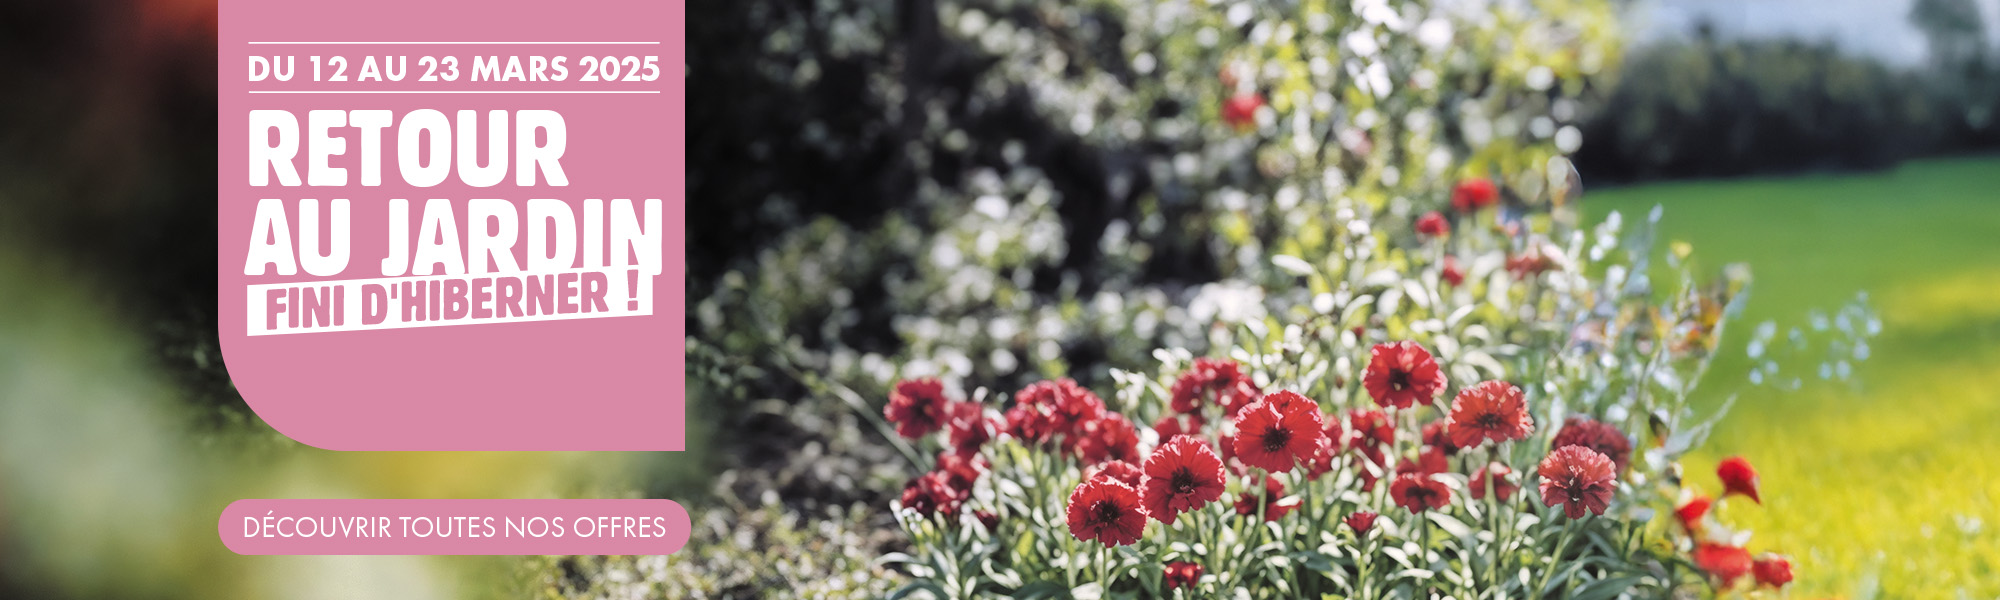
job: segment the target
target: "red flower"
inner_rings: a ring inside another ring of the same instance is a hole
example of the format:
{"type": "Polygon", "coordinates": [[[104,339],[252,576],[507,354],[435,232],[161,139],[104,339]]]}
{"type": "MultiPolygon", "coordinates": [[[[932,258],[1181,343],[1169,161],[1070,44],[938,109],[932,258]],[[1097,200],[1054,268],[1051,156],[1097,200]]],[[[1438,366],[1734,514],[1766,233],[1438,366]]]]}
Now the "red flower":
{"type": "MultiPolygon", "coordinates": [[[[1315,445],[1313,456],[1307,461],[1306,474],[1309,479],[1316,479],[1332,471],[1334,458],[1338,455],[1339,450],[1334,441],[1340,438],[1336,435],[1325,435],[1315,445]]],[[[1338,423],[1338,419],[1329,419],[1327,423],[1338,423]]]]}
{"type": "Polygon", "coordinates": [[[1164,523],[1171,523],[1183,512],[1195,510],[1220,498],[1225,491],[1223,463],[1205,441],[1192,436],[1179,435],[1160,445],[1144,462],[1143,469],[1146,476],[1143,485],[1144,501],[1150,515],[1164,523]]]}
{"type": "Polygon", "coordinates": [[[969,493],[980,477],[985,473],[986,465],[975,456],[971,457],[953,453],[945,453],[938,456],[936,463],[936,472],[944,473],[951,488],[963,493],[969,493]]]}
{"type": "Polygon", "coordinates": [[[1082,434],[1076,448],[1080,458],[1086,463],[1094,463],[1106,460],[1141,461],[1137,448],[1139,439],[1135,426],[1128,420],[1116,412],[1107,412],[1099,419],[1086,423],[1082,429],[1082,434]]]}
{"type": "Polygon", "coordinates": [[[949,400],[945,397],[942,383],[933,377],[898,382],[892,390],[888,404],[884,409],[885,418],[896,426],[898,434],[909,439],[916,439],[939,430],[949,413],[949,400]]]}
{"type": "Polygon", "coordinates": [[[1186,588],[1192,588],[1197,584],[1204,570],[1200,564],[1182,561],[1168,562],[1163,569],[1163,581],[1167,589],[1186,588]]]}
{"type": "Polygon", "coordinates": [[[1221,111],[1221,117],[1228,124],[1240,131],[1245,131],[1254,127],[1256,111],[1263,106],[1264,102],[1260,95],[1252,93],[1236,95],[1224,102],[1221,111]]]}
{"type": "Polygon", "coordinates": [[[1427,447],[1418,453],[1416,461],[1406,458],[1399,461],[1396,470],[1397,474],[1410,473],[1428,475],[1446,472],[1450,469],[1448,457],[1440,450],[1435,447],[1427,447]]]}
{"type": "Polygon", "coordinates": [[[1423,426],[1422,431],[1422,439],[1424,444],[1442,450],[1446,455],[1455,454],[1460,448],[1450,439],[1448,424],[1448,419],[1437,419],[1423,426]]]}
{"type": "Polygon", "coordinates": [[[1101,475],[1111,478],[1138,489],[1144,481],[1144,473],[1140,468],[1122,460],[1109,460],[1086,468],[1084,472],[1084,480],[1094,479],[1101,475]]]}
{"type": "Polygon", "coordinates": [[[1717,473],[1725,489],[1723,496],[1726,497],[1731,494],[1739,494],[1749,497],[1755,502],[1761,504],[1758,488],[1759,478],[1755,470],[1746,459],[1740,456],[1733,456],[1723,460],[1718,466],[1717,473]]]}
{"type": "Polygon", "coordinates": [[[1692,534],[1699,531],[1698,525],[1712,506],[1712,500],[1706,496],[1696,496],[1676,509],[1676,515],[1686,531],[1692,534]]]}
{"type": "Polygon", "coordinates": [[[998,515],[990,511],[984,510],[976,510],[974,513],[975,519],[979,521],[989,533],[996,531],[999,523],[999,519],[998,515]]]}
{"type": "Polygon", "coordinates": [[[1243,409],[1236,419],[1235,452],[1246,465],[1274,472],[1288,470],[1301,461],[1311,461],[1318,439],[1323,435],[1320,412],[1314,402],[1287,390],[1273,393],[1243,409]]]}
{"type": "Polygon", "coordinates": [[[1632,448],[1631,443],[1624,433],[1613,426],[1587,418],[1573,416],[1566,420],[1565,424],[1554,437],[1551,444],[1552,448],[1574,445],[1587,447],[1610,458],[1619,472],[1623,472],[1627,466],[1632,448]]]}
{"type": "Polygon", "coordinates": [[[1197,413],[1204,402],[1212,402],[1224,407],[1226,414],[1234,415],[1243,406],[1257,399],[1260,392],[1239,364],[1231,360],[1210,358],[1199,358],[1176,379],[1171,391],[1171,407],[1178,413],[1197,413]]]}
{"type": "Polygon", "coordinates": [[[1389,474],[1387,470],[1386,458],[1381,450],[1369,449],[1358,452],[1354,459],[1355,468],[1363,490],[1372,491],[1377,482],[1384,476],[1389,474]]]}
{"type": "Polygon", "coordinates": [[[1365,511],[1357,511],[1343,518],[1344,523],[1356,532],[1357,537],[1364,537],[1372,527],[1378,517],[1377,513],[1365,511]]]}
{"type": "Polygon", "coordinates": [[[1069,497],[1067,508],[1067,524],[1072,535],[1083,541],[1097,541],[1108,547],[1135,543],[1141,537],[1147,517],[1145,509],[1140,505],[1139,494],[1130,486],[1109,477],[1098,477],[1080,484],[1069,497]]]}
{"type": "Polygon", "coordinates": [[[1518,279],[1527,279],[1540,273],[1560,267],[1561,251],[1545,240],[1539,238],[1527,244],[1522,251],[1506,258],[1505,268],[1518,279]]]}
{"type": "Polygon", "coordinates": [[[1585,447],[1572,445],[1558,448],[1547,455],[1537,468],[1541,479],[1539,490],[1546,507],[1565,504],[1565,515],[1572,519],[1581,518],[1587,510],[1602,516],[1615,490],[1615,467],[1609,458],[1598,452],[1585,447]]]}
{"type": "Polygon", "coordinates": [[[1448,382],[1429,352],[1415,342],[1407,341],[1379,344],[1372,348],[1370,361],[1363,378],[1363,385],[1380,406],[1406,409],[1416,404],[1431,404],[1435,396],[1447,386],[1448,382]]]}
{"type": "Polygon", "coordinates": [[[1498,189],[1490,179],[1476,177],[1462,180],[1454,187],[1451,197],[1452,208],[1459,212],[1470,212],[1493,205],[1498,199],[1498,189]]]}
{"type": "Polygon", "coordinates": [[[1493,480],[1497,501],[1508,502],[1520,486],[1512,480],[1513,471],[1504,464],[1499,462],[1493,462],[1473,474],[1469,486],[1471,497],[1476,500],[1483,500],[1486,494],[1487,482],[1489,478],[1493,480]]]}
{"type": "Polygon", "coordinates": [[[1422,235],[1437,237],[1449,233],[1450,225],[1439,211],[1430,211],[1419,217],[1414,226],[1415,230],[1422,235]]]}
{"type": "Polygon", "coordinates": [[[1103,418],[1106,412],[1104,403],[1092,392],[1068,379],[1061,379],[1058,383],[1062,393],[1057,396],[1053,409],[1049,414],[1055,431],[1065,435],[1064,448],[1073,448],[1087,433],[1084,429],[1085,425],[1103,418]]]}
{"type": "Polygon", "coordinates": [[[1454,255],[1445,255],[1441,263],[1441,277],[1445,282],[1454,287],[1460,286],[1464,283],[1465,274],[1454,255]]]}
{"type": "Polygon", "coordinates": [[[951,486],[948,474],[941,471],[933,471],[913,479],[905,488],[900,499],[902,505],[926,517],[940,514],[949,516],[957,514],[964,498],[963,494],[951,486]]]}
{"type": "MultiPolygon", "coordinates": [[[[1296,506],[1296,502],[1280,502],[1286,491],[1284,485],[1274,476],[1267,475],[1265,479],[1264,502],[1265,521],[1275,522],[1287,514],[1296,506]]],[[[1235,505],[1236,512],[1240,515],[1253,516],[1257,515],[1259,494],[1254,491],[1247,490],[1240,493],[1235,505]]]]}
{"type": "Polygon", "coordinates": [[[952,406],[946,428],[953,451],[961,454],[974,455],[998,433],[999,425],[993,417],[987,413],[983,405],[976,402],[959,402],[952,406]]]}
{"type": "Polygon", "coordinates": [[[1705,543],[1697,546],[1692,552],[1692,558],[1696,565],[1720,582],[1720,587],[1727,588],[1753,568],[1753,562],[1747,551],[1739,547],[1705,543]]]}
{"type": "Polygon", "coordinates": [[[1350,432],[1347,443],[1350,448],[1360,450],[1379,449],[1393,444],[1395,435],[1393,426],[1384,412],[1377,410],[1357,410],[1349,413],[1349,426],[1350,432]]]}
{"type": "Polygon", "coordinates": [[[1006,425],[1008,433],[1026,445],[1041,445],[1051,440],[1053,434],[1052,423],[1048,416],[1038,407],[1025,404],[1018,404],[1005,414],[1006,425]]]}
{"type": "Polygon", "coordinates": [[[1085,426],[1106,414],[1104,404],[1094,393],[1068,378],[1052,381],[1042,381],[1028,386],[1016,394],[1016,406],[1007,413],[1007,425],[1011,434],[1027,443],[1042,444],[1060,437],[1060,445],[1063,450],[1072,452],[1086,435],[1085,426]]]}
{"type": "Polygon", "coordinates": [[[1453,444],[1462,448],[1474,447],[1487,439],[1497,443],[1525,438],[1532,430],[1533,423],[1527,411],[1522,390],[1504,381],[1487,381],[1462,390],[1453,401],[1450,412],[1449,434],[1453,444]]]}
{"type": "Polygon", "coordinates": [[[1405,508],[1414,514],[1443,507],[1450,503],[1450,492],[1449,488],[1429,475],[1414,473],[1404,473],[1396,476],[1390,488],[1390,495],[1397,505],[1405,508]]]}
{"type": "Polygon", "coordinates": [[[1792,565],[1786,557],[1768,552],[1759,556],[1752,564],[1752,572],[1757,582],[1762,585],[1767,585],[1774,588],[1781,588],[1793,580],[1792,565]]]}
{"type": "Polygon", "coordinates": [[[1205,425],[1205,420],[1198,414],[1186,414],[1182,415],[1167,415],[1158,420],[1152,427],[1161,440],[1169,440],[1178,435],[1200,435],[1201,430],[1205,425]]]}

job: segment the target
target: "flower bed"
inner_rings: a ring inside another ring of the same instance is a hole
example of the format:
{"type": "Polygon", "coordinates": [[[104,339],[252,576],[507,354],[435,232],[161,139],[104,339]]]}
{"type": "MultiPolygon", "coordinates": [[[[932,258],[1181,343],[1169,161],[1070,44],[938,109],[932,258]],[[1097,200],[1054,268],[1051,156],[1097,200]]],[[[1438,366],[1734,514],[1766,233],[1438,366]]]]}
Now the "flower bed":
{"type": "MultiPolygon", "coordinates": [[[[1137,593],[1357,594],[1486,593],[1682,591],[1721,581],[1746,539],[1709,519],[1672,516],[1723,487],[1705,475],[1683,483],[1674,463],[1701,442],[1720,410],[1696,412],[1689,400],[1749,279],[1740,266],[1699,285],[1687,247],[1655,248],[1656,210],[1628,232],[1623,216],[1580,225],[1581,186],[1565,157],[1582,143],[1576,127],[1617,56],[1615,17],[1600,3],[1536,2],[1473,10],[1436,2],[1082,2],[978,0],[905,5],[859,0],[815,3],[810,15],[789,13],[767,48],[810,39],[826,48],[758,59],[782,86],[811,90],[818,74],[882,68],[865,86],[899,134],[893,151],[918,174],[913,197],[872,222],[823,218],[797,225],[713,281],[690,282],[691,378],[725,408],[768,398],[797,399],[787,414],[861,416],[909,465],[866,460],[869,470],[787,469],[839,494],[784,494],[787,506],[856,502],[887,491],[911,544],[884,563],[915,578],[904,591],[945,596],[1137,593]],[[1174,483],[1178,466],[1205,465],[1212,454],[1221,474],[1174,483]],[[1236,447],[1247,429],[1287,438],[1272,449],[1236,447]],[[924,474],[885,482],[880,473],[905,466],[924,474]],[[1072,511],[1074,493],[1111,508],[1072,511]],[[1029,122],[1026,134],[995,125],[1029,122]]],[[[805,145],[834,157],[841,146],[872,144],[873,126],[806,127],[805,145]]],[[[795,204],[776,195],[762,214],[787,217],[795,204]]]]}
{"type": "Polygon", "coordinates": [[[1444,277],[1445,239],[1420,232],[1401,256],[1432,256],[1405,275],[1388,265],[1351,260],[1286,258],[1304,287],[1338,289],[1261,320],[1232,324],[1227,359],[1162,349],[1158,375],[1118,371],[1108,400],[1068,379],[1035,383],[1002,402],[952,399],[936,379],[898,383],[884,416],[939,465],[904,488],[898,514],[915,544],[900,560],[918,579],[909,586],[947,597],[1005,594],[1294,597],[1301,596],[1602,597],[1782,586],[1792,579],[1789,560],[1768,550],[1753,559],[1745,532],[1734,532],[1707,514],[1714,501],[1759,502],[1755,470],[1741,457],[1726,460],[1715,477],[1683,477],[1676,460],[1703,439],[1715,415],[1699,415],[1687,404],[1743,283],[1741,272],[1701,287],[1683,272],[1678,288],[1656,296],[1643,279],[1649,247],[1616,247],[1620,218],[1563,248],[1517,230],[1506,217],[1475,202],[1453,211],[1463,236],[1487,236],[1493,250],[1474,254],[1463,284],[1444,277]]]}

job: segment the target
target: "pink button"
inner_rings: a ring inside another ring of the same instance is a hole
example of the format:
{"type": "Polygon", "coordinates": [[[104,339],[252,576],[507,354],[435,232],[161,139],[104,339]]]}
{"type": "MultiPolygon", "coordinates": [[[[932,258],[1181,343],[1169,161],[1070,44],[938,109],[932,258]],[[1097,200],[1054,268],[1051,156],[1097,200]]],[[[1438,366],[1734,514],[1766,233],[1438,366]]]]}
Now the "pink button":
{"type": "Polygon", "coordinates": [[[691,524],[686,510],[674,501],[658,499],[244,499],[231,503],[219,517],[218,533],[225,546],[240,555],[664,555],[678,551],[688,540],[691,524]]]}

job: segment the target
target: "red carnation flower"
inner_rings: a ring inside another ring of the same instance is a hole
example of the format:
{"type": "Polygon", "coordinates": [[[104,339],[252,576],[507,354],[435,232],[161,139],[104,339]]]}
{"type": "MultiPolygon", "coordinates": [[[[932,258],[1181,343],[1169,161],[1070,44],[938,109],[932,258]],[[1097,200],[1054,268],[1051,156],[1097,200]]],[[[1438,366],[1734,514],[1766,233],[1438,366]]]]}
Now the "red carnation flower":
{"type": "Polygon", "coordinates": [[[1786,557],[1768,552],[1759,556],[1752,564],[1752,571],[1757,583],[1775,588],[1781,588],[1793,580],[1792,565],[1786,557]]]}
{"type": "Polygon", "coordinates": [[[1699,524],[1712,506],[1712,500],[1706,496],[1695,496],[1685,503],[1676,508],[1676,516],[1686,531],[1692,534],[1699,531],[1699,524]]]}
{"type": "Polygon", "coordinates": [[[1072,449],[1086,434],[1084,426],[1104,417],[1106,410],[1103,401],[1091,391],[1066,378],[1056,382],[1060,391],[1049,414],[1053,429],[1065,436],[1063,444],[1066,449],[1072,449]]]}
{"type": "Polygon", "coordinates": [[[1442,236],[1450,232],[1450,226],[1443,215],[1437,211],[1430,211],[1419,217],[1414,226],[1415,230],[1420,234],[1433,237],[1442,236]]]}
{"type": "Polygon", "coordinates": [[[1758,493],[1759,477],[1754,469],[1746,459],[1740,456],[1733,456],[1723,460],[1718,466],[1717,473],[1725,489],[1723,496],[1726,497],[1731,494],[1737,494],[1749,497],[1755,502],[1762,504],[1758,493]]]}
{"type": "Polygon", "coordinates": [[[1547,455],[1537,468],[1541,479],[1539,490],[1546,507],[1565,504],[1565,515],[1572,519],[1581,518],[1587,510],[1602,516],[1615,490],[1615,476],[1614,465],[1609,458],[1594,450],[1581,446],[1572,445],[1558,448],[1547,455]]]}
{"type": "Polygon", "coordinates": [[[1084,479],[1088,480],[1096,478],[1101,475],[1121,482],[1138,489],[1144,481],[1144,472],[1138,467],[1123,460],[1109,460],[1086,468],[1084,472],[1084,479]]]}
{"type": "Polygon", "coordinates": [[[1540,273],[1558,268],[1563,260],[1561,250],[1546,240],[1537,238],[1527,244],[1523,250],[1508,257],[1504,267],[1518,279],[1528,279],[1540,273]]]}
{"type": "Polygon", "coordinates": [[[1345,524],[1355,531],[1357,537],[1365,537],[1374,524],[1378,516],[1377,513],[1365,511],[1357,511],[1346,516],[1343,520],[1345,524]]]}
{"type": "Polygon", "coordinates": [[[1165,415],[1152,426],[1161,440],[1169,440],[1178,435],[1200,435],[1202,429],[1205,425],[1205,420],[1198,414],[1165,415]]]}
{"type": "Polygon", "coordinates": [[[1197,413],[1204,403],[1213,403],[1224,408],[1226,414],[1233,415],[1243,406],[1257,399],[1260,392],[1251,379],[1243,370],[1241,365],[1232,360],[1211,358],[1198,358],[1177,379],[1171,390],[1171,407],[1178,413],[1197,413]]]}
{"type": "Polygon", "coordinates": [[[936,472],[944,473],[951,488],[961,492],[969,492],[986,470],[984,462],[975,456],[971,457],[952,453],[938,455],[936,463],[936,472]]]}
{"type": "Polygon", "coordinates": [[[1377,482],[1388,473],[1386,461],[1383,451],[1376,449],[1368,449],[1357,452],[1354,459],[1355,469],[1363,490],[1372,491],[1377,482]]]}
{"type": "Polygon", "coordinates": [[[975,519],[983,525],[986,531],[990,533],[996,531],[999,523],[999,519],[998,515],[990,511],[984,510],[975,510],[974,515],[975,519]]]}
{"type": "MultiPolygon", "coordinates": [[[[1333,462],[1339,451],[1333,441],[1339,438],[1335,436],[1323,436],[1315,445],[1314,452],[1306,465],[1306,474],[1309,479],[1317,479],[1333,470],[1333,462]]],[[[1337,423],[1337,420],[1329,419],[1329,423],[1337,423]]]]}
{"type": "Polygon", "coordinates": [[[1076,446],[1079,455],[1085,463],[1094,463],[1109,460],[1138,461],[1141,457],[1138,452],[1139,437],[1135,426],[1119,413],[1107,412],[1099,419],[1086,423],[1082,430],[1082,435],[1076,446]]]}
{"type": "Polygon", "coordinates": [[[1450,503],[1450,492],[1449,488],[1429,475],[1414,473],[1404,473],[1396,476],[1390,488],[1390,494],[1395,503],[1415,514],[1444,507],[1450,503]]]}
{"type": "Polygon", "coordinates": [[[1182,561],[1174,561],[1166,564],[1163,569],[1163,582],[1167,589],[1192,588],[1199,582],[1204,570],[1200,564],[1182,561]]]}
{"type": "Polygon", "coordinates": [[[1627,466],[1632,449],[1631,443],[1624,433],[1613,426],[1580,416],[1573,416],[1566,420],[1565,424],[1552,439],[1552,448],[1574,445],[1586,447],[1606,456],[1612,460],[1618,472],[1623,472],[1627,466]]]}
{"type": "Polygon", "coordinates": [[[946,428],[953,451],[960,454],[971,455],[975,454],[998,433],[1000,425],[994,417],[987,412],[982,404],[974,402],[960,402],[953,405],[946,428]]]}
{"type": "Polygon", "coordinates": [[[1067,508],[1067,524],[1072,535],[1083,541],[1097,541],[1108,547],[1135,543],[1141,537],[1147,517],[1145,509],[1141,506],[1139,494],[1130,486],[1109,477],[1098,477],[1080,484],[1069,497],[1067,508]]]}
{"type": "MultiPolygon", "coordinates": [[[[1296,502],[1281,502],[1286,492],[1285,486],[1274,476],[1267,475],[1265,479],[1264,502],[1265,521],[1275,522],[1287,514],[1296,506],[1296,502]]],[[[1255,516],[1258,511],[1258,492],[1247,490],[1240,493],[1234,507],[1237,513],[1244,516],[1255,516]]]]}
{"type": "Polygon", "coordinates": [[[1427,447],[1419,452],[1415,461],[1407,458],[1399,460],[1396,471],[1398,474],[1409,473],[1428,475],[1446,472],[1450,469],[1448,457],[1440,450],[1434,447],[1427,447]]]}
{"type": "Polygon", "coordinates": [[[1394,428],[1386,414],[1378,410],[1357,411],[1349,412],[1349,435],[1347,442],[1350,448],[1360,450],[1378,449],[1394,444],[1394,428]]]}
{"type": "Polygon", "coordinates": [[[948,416],[949,400],[945,397],[942,382],[933,378],[899,381],[892,390],[888,404],[884,409],[884,416],[889,422],[894,424],[899,435],[909,439],[916,439],[939,430],[948,416]]]}
{"type": "Polygon", "coordinates": [[[1026,445],[1039,445],[1050,441],[1052,434],[1050,421],[1038,408],[1026,405],[1018,405],[1005,412],[1006,432],[1026,445]]]}
{"type": "Polygon", "coordinates": [[[1256,111],[1265,104],[1260,95],[1253,94],[1239,94],[1225,101],[1221,110],[1221,116],[1224,122],[1240,131],[1246,131],[1254,127],[1256,111]]]}
{"type": "Polygon", "coordinates": [[[1473,474],[1469,486],[1471,497],[1476,500],[1483,500],[1486,494],[1489,477],[1494,483],[1496,499],[1502,502],[1508,502],[1520,486],[1512,480],[1513,471],[1504,464],[1499,462],[1492,462],[1473,474]]]}
{"type": "Polygon", "coordinates": [[[1445,282],[1454,287],[1460,286],[1464,283],[1465,274],[1454,255],[1445,255],[1441,263],[1441,277],[1445,282]]]}
{"type": "Polygon", "coordinates": [[[1474,447],[1487,439],[1497,443],[1525,438],[1532,430],[1532,420],[1528,414],[1522,390],[1504,381],[1486,381],[1460,391],[1452,403],[1450,413],[1449,435],[1454,445],[1463,448],[1474,447]]]}
{"type": "Polygon", "coordinates": [[[1363,385],[1380,406],[1406,409],[1416,404],[1431,404],[1435,396],[1448,385],[1447,378],[1440,370],[1431,354],[1415,342],[1405,340],[1400,342],[1379,344],[1372,348],[1370,361],[1363,378],[1363,385]]]}
{"type": "Polygon", "coordinates": [[[926,517],[940,514],[949,516],[957,514],[965,496],[951,486],[948,474],[940,471],[932,471],[913,479],[905,488],[900,499],[902,505],[926,517]]]}
{"type": "Polygon", "coordinates": [[[1715,544],[1704,543],[1697,546],[1692,552],[1692,558],[1696,565],[1720,582],[1720,587],[1725,588],[1732,586],[1734,582],[1750,572],[1753,567],[1753,560],[1744,548],[1715,544]]]}
{"type": "Polygon", "coordinates": [[[1322,431],[1321,418],[1316,403],[1288,390],[1271,394],[1245,408],[1236,419],[1235,452],[1246,465],[1274,472],[1290,470],[1297,462],[1310,460],[1322,431]]]}
{"type": "Polygon", "coordinates": [[[1225,477],[1222,462],[1204,440],[1191,436],[1179,435],[1160,445],[1144,462],[1143,469],[1146,476],[1143,485],[1144,501],[1149,513],[1164,523],[1171,523],[1183,512],[1195,510],[1220,498],[1225,491],[1225,477]]]}
{"type": "Polygon", "coordinates": [[[1281,390],[1264,396],[1262,401],[1276,407],[1280,413],[1289,416],[1295,414],[1301,414],[1310,418],[1314,429],[1324,435],[1323,417],[1319,411],[1319,407],[1317,403],[1295,392],[1288,390],[1281,390]]]}
{"type": "Polygon", "coordinates": [[[1470,212],[1490,206],[1496,203],[1498,199],[1498,190],[1494,182],[1485,178],[1474,177],[1462,180],[1454,187],[1451,197],[1451,203],[1454,210],[1463,213],[1470,212]]]}
{"type": "Polygon", "coordinates": [[[1452,442],[1449,434],[1448,419],[1437,419],[1423,426],[1422,431],[1422,439],[1424,444],[1428,446],[1438,448],[1448,455],[1456,453],[1460,448],[1452,442]]]}

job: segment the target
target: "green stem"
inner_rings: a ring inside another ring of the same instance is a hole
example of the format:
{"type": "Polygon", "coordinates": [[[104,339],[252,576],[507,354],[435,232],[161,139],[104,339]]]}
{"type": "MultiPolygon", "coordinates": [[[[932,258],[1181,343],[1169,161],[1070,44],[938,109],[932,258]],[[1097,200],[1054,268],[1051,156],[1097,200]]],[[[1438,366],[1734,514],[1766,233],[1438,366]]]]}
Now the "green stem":
{"type": "Polygon", "coordinates": [[[1077,580],[1076,573],[1077,569],[1076,550],[1074,544],[1074,536],[1067,536],[1064,540],[1064,545],[1065,555],[1064,559],[1066,570],[1066,581],[1069,588],[1074,589],[1077,585],[1077,580]]]}
{"type": "Polygon", "coordinates": [[[1551,556],[1548,567],[1539,579],[1538,585],[1531,591],[1534,597],[1542,597],[1550,584],[1554,574],[1561,567],[1563,554],[1573,535],[1578,519],[1566,519],[1565,524],[1559,535],[1559,540],[1554,552],[1551,556]]]}
{"type": "Polygon", "coordinates": [[[1111,555],[1110,546],[1106,545],[1099,551],[1100,566],[1099,579],[1100,587],[1104,596],[1108,596],[1111,585],[1113,571],[1111,567],[1111,555]]]}
{"type": "Polygon", "coordinates": [[[1505,554],[1500,531],[1498,514],[1499,508],[1498,478],[1491,472],[1490,465],[1498,461],[1499,452],[1497,447],[1489,447],[1488,452],[1489,463],[1485,472],[1487,479],[1486,484],[1487,514],[1488,528],[1494,533],[1493,552],[1488,567],[1488,581],[1495,598],[1504,598],[1500,583],[1501,563],[1505,554]]]}

